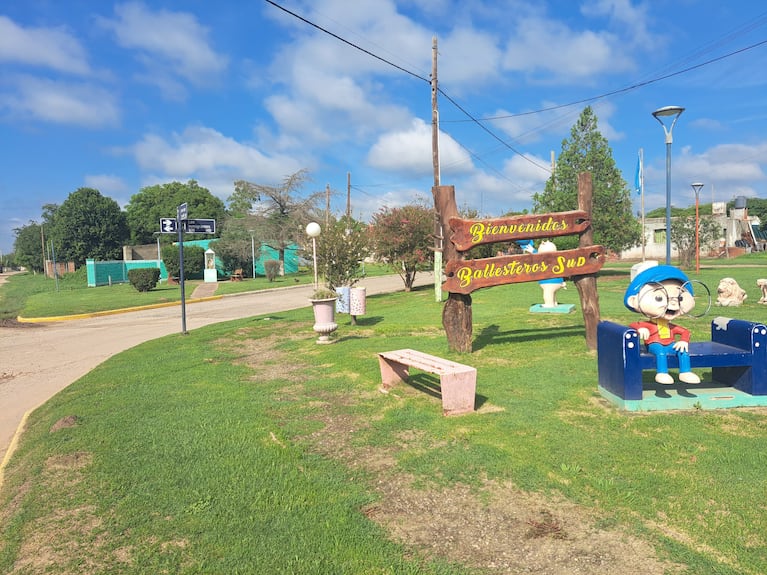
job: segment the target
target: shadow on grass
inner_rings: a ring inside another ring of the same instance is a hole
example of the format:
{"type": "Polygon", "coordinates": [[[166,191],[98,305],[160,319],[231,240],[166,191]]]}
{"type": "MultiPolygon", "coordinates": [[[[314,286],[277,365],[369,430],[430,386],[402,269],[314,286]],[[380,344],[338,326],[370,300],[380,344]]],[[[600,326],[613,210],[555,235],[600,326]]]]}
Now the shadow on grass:
{"type": "MultiPolygon", "coordinates": [[[[438,376],[422,372],[415,373],[411,373],[408,379],[404,384],[409,386],[418,391],[426,394],[432,397],[442,399],[441,389],[438,376]]],[[[475,409],[479,409],[488,399],[486,396],[475,394],[475,409]]]]}
{"type": "MultiPolygon", "coordinates": [[[[643,387],[644,390],[652,391],[657,398],[671,398],[672,396],[668,391],[674,391],[678,397],[695,398],[714,392],[732,390],[733,386],[712,380],[710,371],[701,375],[701,384],[686,384],[677,380],[672,384],[660,384],[655,381],[654,378],[656,372],[652,370],[647,370],[642,373],[643,387]]],[[[675,375],[674,371],[671,375],[675,375]]]]}
{"type": "Polygon", "coordinates": [[[357,326],[370,326],[375,325],[383,321],[384,318],[381,316],[357,316],[356,322],[357,326]]]}
{"type": "Polygon", "coordinates": [[[585,336],[585,328],[581,325],[565,326],[553,328],[549,327],[543,327],[536,329],[513,330],[501,331],[498,325],[493,324],[484,328],[474,340],[473,349],[476,350],[482,349],[490,344],[531,342],[538,340],[550,341],[554,338],[560,337],[585,336]]]}

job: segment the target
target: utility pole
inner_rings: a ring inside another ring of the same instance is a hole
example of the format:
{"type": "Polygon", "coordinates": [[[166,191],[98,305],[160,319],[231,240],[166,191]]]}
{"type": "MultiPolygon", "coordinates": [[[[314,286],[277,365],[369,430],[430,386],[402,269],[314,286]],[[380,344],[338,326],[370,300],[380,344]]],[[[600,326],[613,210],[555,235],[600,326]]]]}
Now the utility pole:
{"type": "Polygon", "coordinates": [[[46,252],[45,240],[44,233],[44,227],[41,223],[40,227],[41,239],[42,263],[44,277],[47,277],[46,252]]]}
{"type": "Polygon", "coordinates": [[[348,220],[351,216],[351,203],[350,199],[351,185],[351,176],[350,172],[347,172],[347,191],[346,214],[348,220]]]}
{"type": "Polygon", "coordinates": [[[552,184],[553,188],[556,188],[556,161],[555,154],[554,150],[550,150],[550,159],[552,179],[552,184]]]}
{"type": "MultiPolygon", "coordinates": [[[[438,89],[437,66],[438,51],[437,44],[437,37],[433,36],[432,52],[431,95],[432,111],[432,150],[434,181],[434,190],[438,189],[440,185],[439,137],[438,89]]],[[[441,215],[435,211],[434,246],[434,279],[435,301],[442,302],[442,289],[441,285],[442,273],[443,240],[444,235],[441,223],[441,215]]],[[[439,207],[435,197],[435,208],[439,207]]]]}
{"type": "Polygon", "coordinates": [[[325,226],[326,231],[329,225],[330,203],[330,188],[329,184],[330,183],[326,184],[326,209],[325,226]]]}

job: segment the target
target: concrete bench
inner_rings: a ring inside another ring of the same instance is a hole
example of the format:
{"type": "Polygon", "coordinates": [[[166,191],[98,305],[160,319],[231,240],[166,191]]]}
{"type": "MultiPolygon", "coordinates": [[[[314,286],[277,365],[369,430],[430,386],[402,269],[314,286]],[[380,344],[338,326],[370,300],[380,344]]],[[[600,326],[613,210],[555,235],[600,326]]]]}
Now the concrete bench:
{"type": "MultiPolygon", "coordinates": [[[[713,381],[738,390],[752,396],[767,396],[767,328],[763,324],[717,316],[711,322],[711,341],[689,343],[689,352],[692,368],[711,367],[713,381]]],[[[643,396],[642,371],[656,369],[656,358],[641,344],[637,331],[627,326],[607,321],[601,321],[597,329],[598,374],[600,392],[605,391],[623,400],[641,400],[643,396]]],[[[678,368],[678,357],[668,356],[669,368],[678,368]]]]}
{"type": "Polygon", "coordinates": [[[476,379],[477,373],[475,368],[431,355],[410,349],[401,349],[393,351],[378,353],[383,389],[387,390],[397,383],[407,381],[410,367],[434,374],[439,375],[442,398],[443,415],[455,415],[473,412],[475,407],[476,379]]]}

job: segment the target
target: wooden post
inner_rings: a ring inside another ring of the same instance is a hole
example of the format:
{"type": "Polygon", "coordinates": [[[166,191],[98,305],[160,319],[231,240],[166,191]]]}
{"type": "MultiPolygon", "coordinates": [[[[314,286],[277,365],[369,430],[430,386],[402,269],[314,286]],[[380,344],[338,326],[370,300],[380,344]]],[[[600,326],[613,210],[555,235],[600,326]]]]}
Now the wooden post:
{"type": "MultiPolygon", "coordinates": [[[[469,354],[472,350],[473,322],[471,305],[473,300],[470,295],[450,292],[443,308],[442,319],[450,350],[469,354]]],[[[434,186],[432,190],[436,210],[440,218],[442,229],[446,232],[450,229],[448,222],[450,218],[458,216],[454,186],[434,186]]],[[[457,251],[452,242],[446,240],[443,244],[444,257],[446,261],[463,260],[463,254],[457,251]]]]}
{"type": "MultiPolygon", "coordinates": [[[[432,116],[432,151],[434,186],[440,186],[439,137],[438,92],[437,67],[437,37],[433,36],[432,59],[431,90],[432,116]]],[[[445,229],[441,222],[439,209],[435,200],[434,231],[434,265],[433,269],[434,279],[435,301],[442,302],[442,291],[441,282],[444,257],[443,249],[445,229]]]]}
{"type": "MultiPolygon", "coordinates": [[[[597,327],[600,320],[600,315],[596,279],[596,273],[572,277],[579,293],[586,334],[585,337],[588,348],[596,351],[597,343],[597,327]]],[[[583,172],[578,175],[578,209],[592,213],[593,207],[593,190],[591,174],[587,172],[583,172]]],[[[579,247],[593,246],[593,229],[590,225],[579,237],[579,247]]]]}

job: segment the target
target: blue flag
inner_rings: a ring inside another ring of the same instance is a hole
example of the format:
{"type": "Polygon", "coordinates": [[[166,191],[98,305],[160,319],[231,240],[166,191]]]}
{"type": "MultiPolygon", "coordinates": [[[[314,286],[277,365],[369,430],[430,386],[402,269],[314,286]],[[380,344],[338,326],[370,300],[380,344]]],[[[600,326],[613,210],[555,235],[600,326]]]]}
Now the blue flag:
{"type": "Polygon", "coordinates": [[[643,168],[641,158],[641,152],[638,156],[636,172],[635,181],[635,188],[637,195],[641,195],[641,184],[643,173],[643,168]]]}

